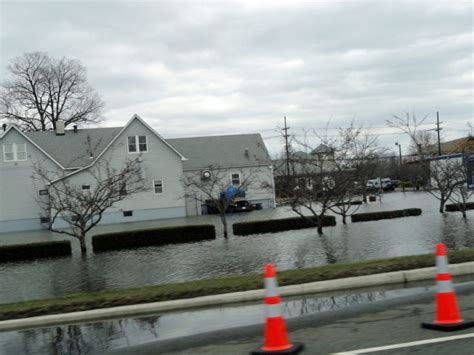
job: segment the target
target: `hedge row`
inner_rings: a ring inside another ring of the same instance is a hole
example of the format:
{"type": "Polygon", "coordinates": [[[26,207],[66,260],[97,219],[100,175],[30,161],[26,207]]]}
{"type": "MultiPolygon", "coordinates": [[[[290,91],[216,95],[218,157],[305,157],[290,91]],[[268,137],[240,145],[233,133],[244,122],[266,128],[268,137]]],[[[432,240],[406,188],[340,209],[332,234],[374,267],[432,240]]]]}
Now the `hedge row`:
{"type": "MultiPolygon", "coordinates": [[[[446,204],[445,206],[445,210],[448,212],[453,212],[460,211],[460,210],[457,204],[446,204]]],[[[474,202],[470,202],[466,203],[466,210],[469,210],[474,209],[474,202]]]]}
{"type": "MultiPolygon", "coordinates": [[[[311,217],[307,217],[312,221],[298,217],[260,221],[247,222],[237,223],[233,224],[233,231],[234,235],[245,235],[265,233],[272,233],[290,230],[294,230],[308,228],[313,228],[317,226],[318,218],[313,216],[311,217]]],[[[336,220],[334,216],[325,216],[323,219],[323,226],[332,226],[336,225],[336,220]]]]}
{"type": "Polygon", "coordinates": [[[25,244],[9,245],[0,247],[0,263],[12,261],[43,258],[63,256],[72,254],[71,244],[70,241],[53,241],[49,242],[45,242],[25,244]]]}
{"type": "Polygon", "coordinates": [[[338,206],[344,206],[349,204],[350,205],[362,205],[363,201],[359,200],[354,200],[356,201],[351,201],[348,203],[343,203],[345,202],[339,203],[335,204],[338,206]]]}
{"type": "Polygon", "coordinates": [[[388,219],[404,217],[413,216],[417,216],[422,214],[422,210],[418,208],[412,208],[408,209],[387,211],[374,212],[353,214],[351,217],[352,223],[358,222],[371,221],[384,219],[388,219]]]}
{"type": "Polygon", "coordinates": [[[93,252],[101,252],[111,250],[115,250],[148,246],[192,242],[214,239],[216,238],[216,234],[214,225],[194,225],[190,226],[182,226],[142,230],[137,230],[97,235],[92,237],[93,252]]]}

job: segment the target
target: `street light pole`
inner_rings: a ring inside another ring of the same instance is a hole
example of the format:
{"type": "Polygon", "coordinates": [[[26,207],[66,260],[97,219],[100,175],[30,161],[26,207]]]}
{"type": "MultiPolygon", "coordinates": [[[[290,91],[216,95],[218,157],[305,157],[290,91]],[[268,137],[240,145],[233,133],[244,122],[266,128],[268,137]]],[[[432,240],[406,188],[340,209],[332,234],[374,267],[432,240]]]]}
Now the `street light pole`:
{"type": "Polygon", "coordinates": [[[400,177],[402,181],[402,190],[404,194],[405,192],[405,188],[403,179],[402,174],[402,159],[401,146],[402,145],[397,142],[394,144],[397,145],[399,149],[399,161],[400,173],[400,177]]]}

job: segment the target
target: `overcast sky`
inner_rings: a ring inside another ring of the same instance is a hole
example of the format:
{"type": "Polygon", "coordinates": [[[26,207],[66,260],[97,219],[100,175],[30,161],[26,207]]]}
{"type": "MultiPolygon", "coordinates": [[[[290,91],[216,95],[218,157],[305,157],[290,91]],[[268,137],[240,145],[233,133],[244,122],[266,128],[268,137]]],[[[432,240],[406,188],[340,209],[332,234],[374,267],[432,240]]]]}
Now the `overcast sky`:
{"type": "Polygon", "coordinates": [[[135,112],[166,138],[188,136],[261,132],[272,155],[283,149],[277,128],[283,126],[283,116],[287,116],[291,134],[301,135],[304,129],[329,127],[333,129],[349,125],[352,119],[380,136],[380,144],[392,147],[397,140],[407,147],[407,139],[386,126],[385,121],[395,114],[404,116],[408,111],[420,118],[428,114],[426,129],[433,128],[439,110],[445,139],[455,138],[468,134],[468,122],[474,124],[473,103],[473,2],[467,1],[294,1],[261,0],[239,1],[43,1],[20,2],[0,0],[1,39],[0,78],[4,79],[9,60],[26,52],[45,51],[52,56],[78,58],[87,69],[89,82],[98,91],[105,103],[103,126],[123,126],[135,112]]]}

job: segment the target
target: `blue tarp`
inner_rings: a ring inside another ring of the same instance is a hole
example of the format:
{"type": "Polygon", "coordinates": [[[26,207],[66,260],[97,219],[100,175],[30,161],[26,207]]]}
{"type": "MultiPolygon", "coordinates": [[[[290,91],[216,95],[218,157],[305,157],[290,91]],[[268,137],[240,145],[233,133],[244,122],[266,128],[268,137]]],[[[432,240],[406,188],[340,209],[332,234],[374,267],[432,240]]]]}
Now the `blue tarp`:
{"type": "Polygon", "coordinates": [[[234,186],[230,186],[223,192],[221,192],[221,198],[224,199],[231,200],[236,197],[245,197],[245,191],[242,190],[234,186]]]}

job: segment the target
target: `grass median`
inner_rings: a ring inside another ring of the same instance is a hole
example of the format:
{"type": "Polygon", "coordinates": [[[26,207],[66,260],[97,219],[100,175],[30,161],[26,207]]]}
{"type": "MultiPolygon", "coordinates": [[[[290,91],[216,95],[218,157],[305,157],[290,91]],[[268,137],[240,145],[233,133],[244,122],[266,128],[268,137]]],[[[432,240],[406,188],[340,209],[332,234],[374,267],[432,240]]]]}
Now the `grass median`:
{"type": "MultiPolygon", "coordinates": [[[[55,314],[143,303],[181,299],[204,296],[259,289],[263,287],[263,278],[261,274],[249,274],[249,275],[220,278],[137,288],[107,290],[98,292],[73,294],[59,298],[7,304],[0,305],[0,320],[24,318],[42,315],[55,314]]],[[[372,260],[343,264],[334,264],[311,268],[281,271],[277,274],[279,285],[292,285],[327,280],[366,275],[434,266],[435,260],[433,254],[425,255],[407,256],[372,260]]],[[[449,260],[451,264],[474,261],[474,248],[449,252],[449,260]]]]}

